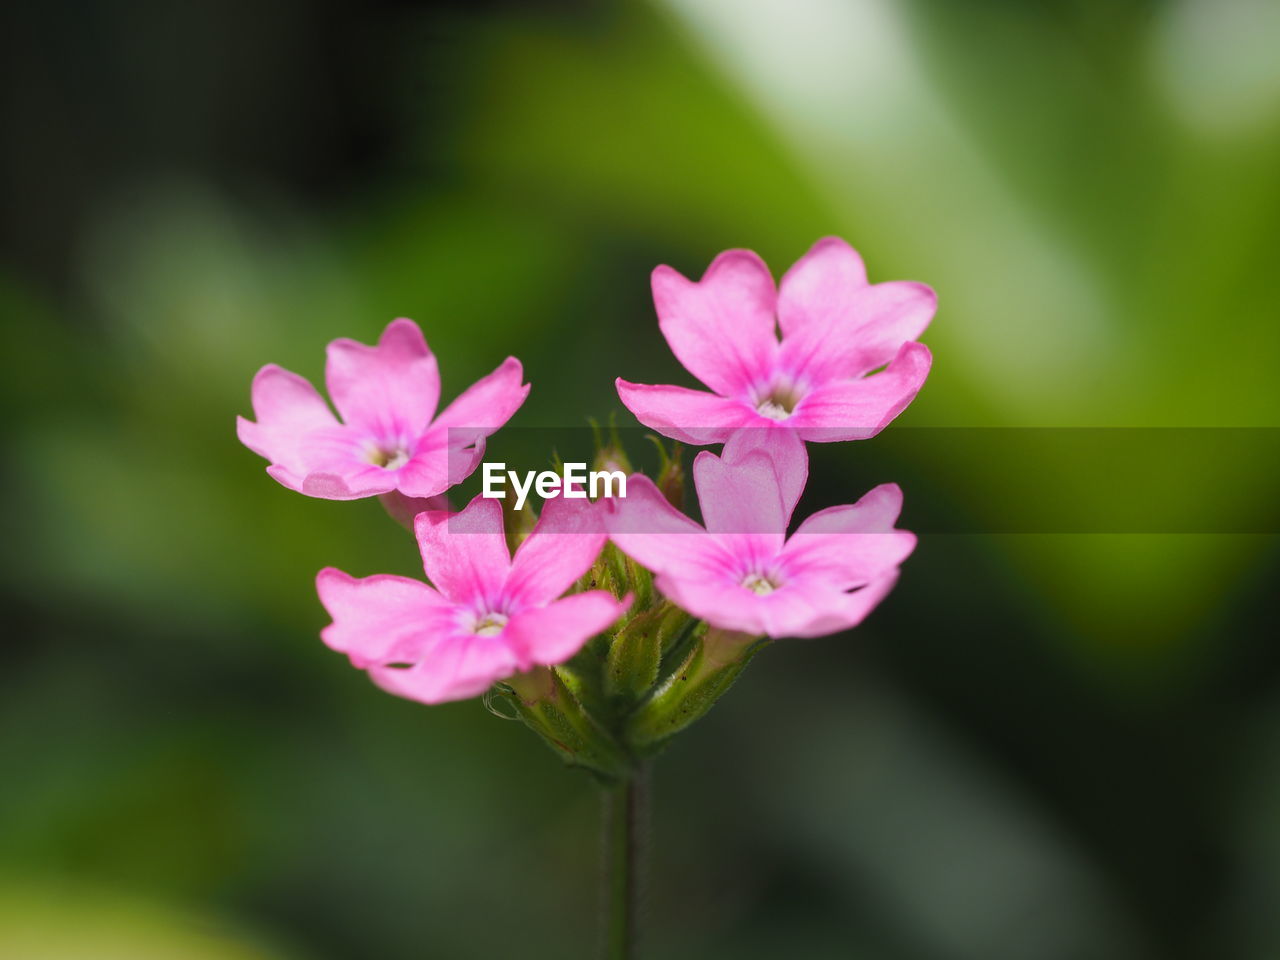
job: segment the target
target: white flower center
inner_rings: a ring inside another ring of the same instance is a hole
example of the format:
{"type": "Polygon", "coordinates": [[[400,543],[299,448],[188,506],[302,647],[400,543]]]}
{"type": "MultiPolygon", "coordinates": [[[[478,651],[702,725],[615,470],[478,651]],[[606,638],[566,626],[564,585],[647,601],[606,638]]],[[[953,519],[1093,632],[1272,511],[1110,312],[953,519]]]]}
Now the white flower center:
{"type": "Polygon", "coordinates": [[[387,449],[379,446],[372,449],[369,453],[368,458],[370,462],[379,467],[389,470],[397,469],[405,465],[409,459],[409,453],[402,448],[387,449]]]}
{"type": "Polygon", "coordinates": [[[473,633],[480,636],[495,636],[501,633],[509,620],[505,615],[497,613],[489,613],[478,619],[473,628],[473,633]]]}
{"type": "Polygon", "coordinates": [[[761,391],[756,394],[756,412],[763,417],[778,421],[786,420],[793,414],[801,399],[801,390],[794,384],[784,379],[774,383],[765,391],[761,391]]]}
{"type": "Polygon", "coordinates": [[[791,414],[782,405],[772,399],[763,401],[757,408],[757,413],[767,418],[780,421],[788,418],[791,414]]]}
{"type": "Polygon", "coordinates": [[[741,585],[748,590],[758,595],[768,595],[778,588],[779,584],[764,575],[756,573],[751,573],[744,578],[741,585]]]}

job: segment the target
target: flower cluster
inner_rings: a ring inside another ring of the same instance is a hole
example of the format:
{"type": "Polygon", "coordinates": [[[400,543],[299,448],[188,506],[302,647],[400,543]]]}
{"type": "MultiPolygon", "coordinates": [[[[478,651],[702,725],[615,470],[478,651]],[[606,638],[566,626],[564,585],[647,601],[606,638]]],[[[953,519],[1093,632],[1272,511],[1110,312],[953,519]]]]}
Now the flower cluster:
{"type": "MultiPolygon", "coordinates": [[[[309,496],[342,500],[376,496],[415,533],[428,583],[388,574],[359,579],[328,567],[317,578],[318,595],[333,620],[321,637],[388,692],[429,704],[484,695],[502,700],[567,760],[606,778],[626,776],[631,764],[708,710],[765,642],[784,637],[814,637],[854,627],[887,595],[916,539],[895,527],[903,499],[896,484],[879,486],[854,503],[820,510],[787,533],[809,474],[806,443],[867,439],[880,431],[912,401],[928,373],[931,353],[917,339],[933,316],[937,300],[928,286],[901,282],[870,284],[858,253],[837,237],[819,241],[776,285],[766,265],[751,251],[727,250],[696,283],[663,265],[652,273],[659,327],[676,357],[709,391],[617,381],[618,397],[640,422],[678,443],[655,480],[633,472],[624,498],[548,498],[532,528],[505,523],[501,503],[479,497],[454,513],[444,495],[479,467],[488,437],[508,422],[529,395],[519,360],[510,357],[437,413],[441,389],[437,362],[416,323],[392,321],[374,347],[343,339],[329,344],[325,380],[337,417],[309,381],[270,364],[253,381],[254,420],[238,420],[240,441],[270,462],[268,473],[282,485],[309,496]],[[680,444],[724,446],[695,456],[692,471],[702,524],[681,513],[680,444]]],[[[626,465],[625,452],[612,447],[599,453],[602,464],[626,465]]]]}

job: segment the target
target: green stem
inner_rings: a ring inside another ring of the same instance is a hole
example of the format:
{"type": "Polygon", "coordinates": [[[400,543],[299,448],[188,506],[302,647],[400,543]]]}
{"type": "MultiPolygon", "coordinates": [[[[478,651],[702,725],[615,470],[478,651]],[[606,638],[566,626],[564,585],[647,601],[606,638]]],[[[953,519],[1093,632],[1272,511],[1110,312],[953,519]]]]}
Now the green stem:
{"type": "Polygon", "coordinates": [[[606,886],[604,960],[631,960],[635,958],[643,860],[647,827],[647,766],[642,766],[632,777],[604,790],[604,842],[606,886]]]}

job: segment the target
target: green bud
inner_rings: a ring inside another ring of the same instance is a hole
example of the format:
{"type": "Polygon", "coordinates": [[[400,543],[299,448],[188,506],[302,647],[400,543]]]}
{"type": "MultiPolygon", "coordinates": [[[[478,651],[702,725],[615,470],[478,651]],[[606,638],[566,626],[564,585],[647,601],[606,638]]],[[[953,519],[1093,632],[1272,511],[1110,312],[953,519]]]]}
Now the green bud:
{"type": "Polygon", "coordinates": [[[624,586],[624,592],[631,592],[634,596],[632,610],[643,610],[648,608],[654,600],[653,579],[652,573],[623,553],[624,564],[623,569],[626,578],[624,586]]]}
{"type": "Polygon", "coordinates": [[[532,531],[538,520],[538,515],[534,508],[527,503],[522,510],[514,510],[514,498],[505,498],[502,502],[504,532],[509,551],[512,555],[532,531]]]}
{"type": "Polygon", "coordinates": [[[621,440],[616,421],[616,411],[610,414],[607,437],[598,422],[593,419],[589,421],[593,432],[595,448],[595,455],[592,467],[593,471],[609,471],[620,470],[629,475],[634,469],[621,440]]]}
{"type": "MultiPolygon", "coordinates": [[[[643,591],[647,598],[651,585],[651,578],[647,572],[635,565],[611,542],[607,542],[593,565],[578,582],[582,590],[602,589],[610,591],[618,600],[629,594],[639,596],[643,591]]],[[[642,604],[633,602],[632,611],[638,610],[642,604]]]]}
{"type": "Polygon", "coordinates": [[[662,647],[662,654],[665,659],[686,639],[693,640],[692,634],[696,633],[695,626],[701,626],[704,633],[707,625],[696,623],[692,616],[680,608],[668,602],[664,601],[661,609],[664,611],[661,631],[662,647]]]}
{"type": "Polygon", "coordinates": [[[646,438],[650,440],[657,449],[660,459],[658,472],[655,480],[655,484],[668,502],[677,509],[683,509],[685,482],[685,473],[681,457],[682,447],[679,442],[674,442],[669,453],[661,437],[647,433],[646,438]]]}
{"type": "Polygon", "coordinates": [[[611,637],[606,633],[595,636],[587,646],[567,662],[553,667],[553,671],[587,715],[602,724],[612,717],[613,712],[606,698],[603,686],[603,667],[611,637]]]}
{"type": "Polygon", "coordinates": [[[604,686],[607,697],[634,702],[657,681],[663,645],[661,632],[664,610],[655,609],[636,614],[618,631],[609,647],[605,665],[604,686]]]}
{"type": "Polygon", "coordinates": [[[589,716],[555,670],[539,666],[525,673],[518,674],[507,681],[508,696],[519,718],[536,733],[569,765],[583,767],[602,780],[611,782],[629,777],[633,771],[633,763],[627,754],[608,732],[589,716]]]}
{"type": "Polygon", "coordinates": [[[630,577],[628,569],[628,557],[610,540],[602,550],[601,556],[608,566],[615,588],[615,594],[620,597],[629,592],[628,588],[630,577]]]}
{"type": "Polygon", "coordinates": [[[685,472],[680,456],[680,446],[677,442],[674,447],[672,455],[661,467],[656,482],[657,487],[669,503],[678,510],[683,509],[685,484],[685,472]]]}
{"type": "Polygon", "coordinates": [[[673,735],[702,717],[733,684],[751,658],[765,644],[756,636],[711,628],[693,647],[681,665],[630,718],[627,726],[626,739],[638,752],[651,753],[673,735]]]}
{"type": "Polygon", "coordinates": [[[608,445],[598,451],[593,461],[592,471],[621,471],[628,475],[634,472],[631,462],[625,451],[619,446],[608,445]]]}

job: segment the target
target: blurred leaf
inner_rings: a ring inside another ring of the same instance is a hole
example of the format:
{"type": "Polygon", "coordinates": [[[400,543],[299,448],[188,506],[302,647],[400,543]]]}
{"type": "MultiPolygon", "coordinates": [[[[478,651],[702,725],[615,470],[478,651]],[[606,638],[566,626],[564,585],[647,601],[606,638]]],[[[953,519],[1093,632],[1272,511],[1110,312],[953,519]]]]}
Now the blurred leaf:
{"type": "Polygon", "coordinates": [[[271,960],[291,955],[263,946],[222,923],[155,903],[123,896],[117,892],[86,887],[51,886],[29,878],[9,876],[0,888],[0,955],[23,960],[199,960],[271,960]]]}

